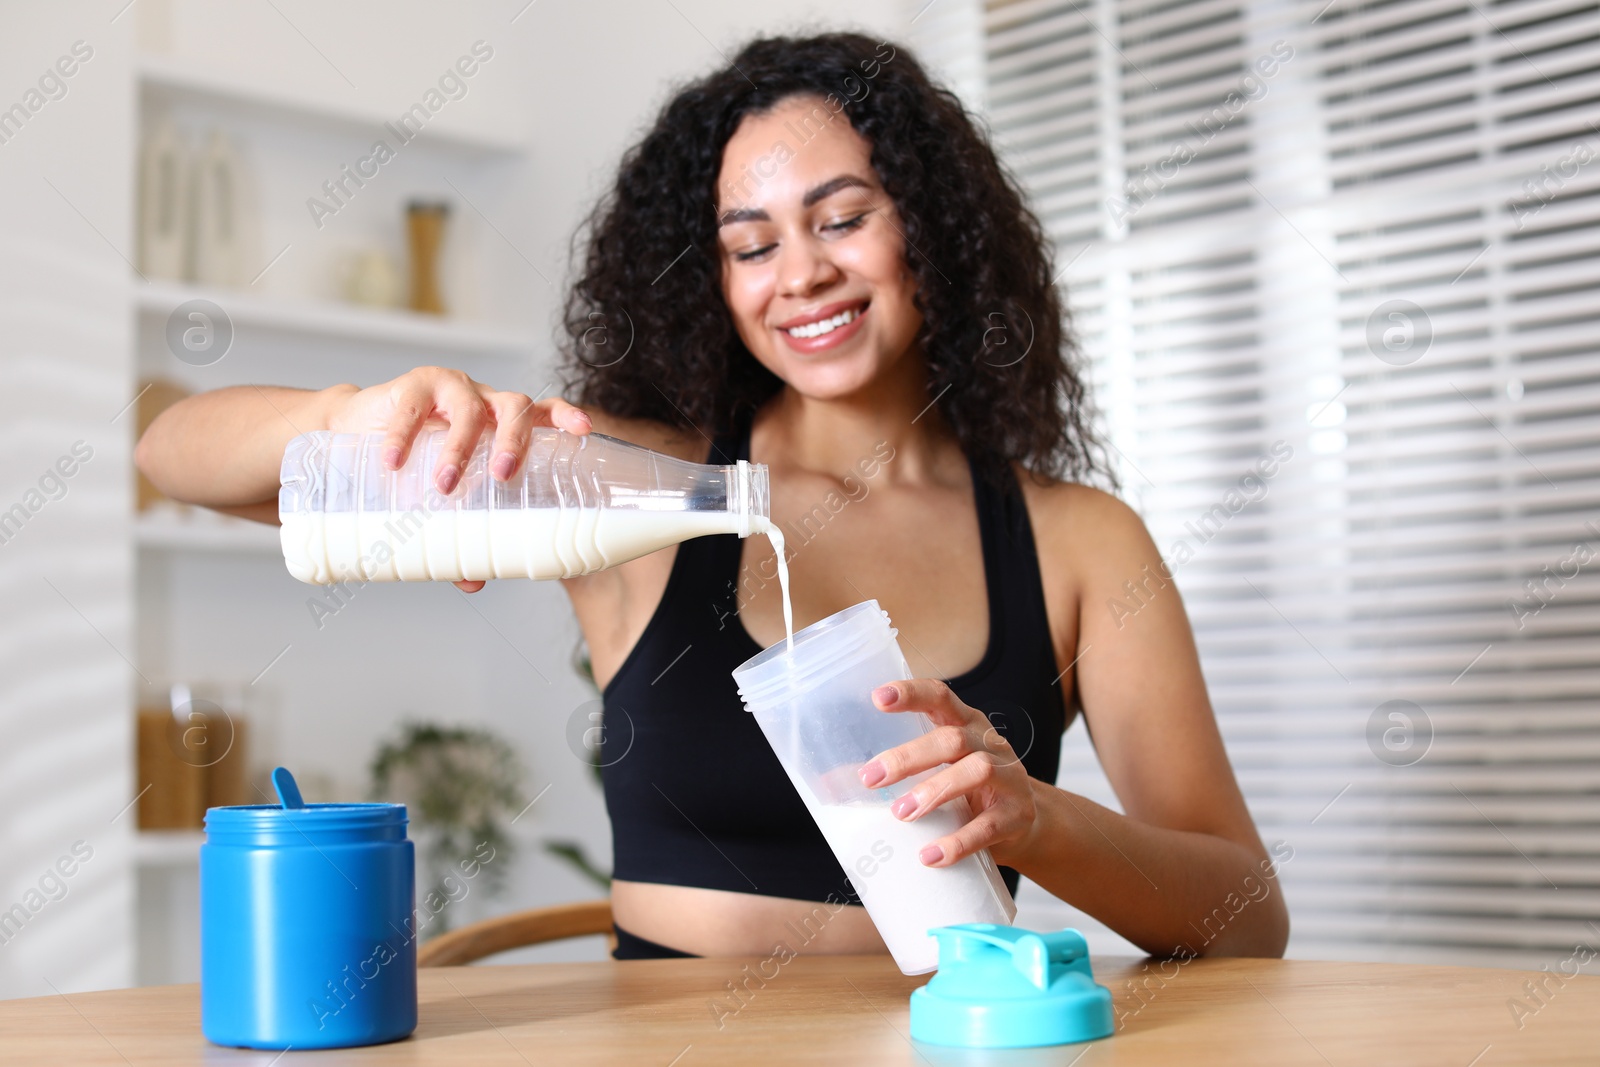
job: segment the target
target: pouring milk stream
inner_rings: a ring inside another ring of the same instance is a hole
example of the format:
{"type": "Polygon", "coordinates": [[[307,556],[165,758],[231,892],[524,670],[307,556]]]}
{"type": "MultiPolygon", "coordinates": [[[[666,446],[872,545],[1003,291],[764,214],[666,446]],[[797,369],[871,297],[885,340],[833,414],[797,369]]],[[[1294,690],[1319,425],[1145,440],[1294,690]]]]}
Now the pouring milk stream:
{"type": "Polygon", "coordinates": [[[903,971],[920,974],[937,966],[937,947],[929,928],[965,922],[1009,923],[1016,909],[987,850],[942,868],[925,868],[918,857],[922,846],[959,828],[971,816],[961,797],[909,823],[895,818],[888,805],[937,768],[881,790],[862,788],[856,771],[877,753],[916,738],[933,727],[923,712],[883,713],[870,702],[872,688],[910,675],[886,613],[869,600],[795,633],[784,532],[770,520],[768,468],[743,461],[727,465],[695,464],[595,433],[579,436],[545,428],[534,432],[521,480],[499,483],[489,474],[489,439],[480,440],[453,492],[441,495],[431,483],[446,433],[420,434],[405,465],[392,472],[382,463],[383,434],[310,433],[291,440],[283,460],[279,505],[282,547],[289,572],[305,583],[571,577],[604,569],[694,537],[722,533],[765,535],[774,548],[786,637],[733,672],[741,694],[903,971]]]}

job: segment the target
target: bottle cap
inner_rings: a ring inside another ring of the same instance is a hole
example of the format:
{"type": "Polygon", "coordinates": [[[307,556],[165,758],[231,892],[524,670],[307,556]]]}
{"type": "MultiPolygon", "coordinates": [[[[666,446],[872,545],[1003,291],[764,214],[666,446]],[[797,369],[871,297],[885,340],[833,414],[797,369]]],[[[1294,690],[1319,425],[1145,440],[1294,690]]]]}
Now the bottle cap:
{"type": "Polygon", "coordinates": [[[964,924],[931,929],[939,947],[939,969],[933,979],[910,995],[910,1037],[928,1044],[977,1048],[1021,1048],[1075,1043],[1110,1036],[1114,1023],[1109,990],[1094,982],[1086,941],[1075,928],[1046,933],[989,924],[964,924]]]}

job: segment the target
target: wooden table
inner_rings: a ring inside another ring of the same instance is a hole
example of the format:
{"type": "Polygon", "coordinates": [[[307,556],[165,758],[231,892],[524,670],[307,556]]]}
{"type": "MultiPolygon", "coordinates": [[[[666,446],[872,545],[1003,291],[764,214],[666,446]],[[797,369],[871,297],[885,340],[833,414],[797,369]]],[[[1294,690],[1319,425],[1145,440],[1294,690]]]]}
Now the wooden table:
{"type": "MultiPolygon", "coordinates": [[[[421,1025],[410,1039],[380,1047],[288,1054],[278,1063],[400,1063],[527,1067],[551,1064],[622,1064],[655,1067],[799,1064],[921,1065],[925,1067],[1144,1064],[1308,1065],[1437,1064],[1443,1067],[1600,1063],[1600,978],[1548,979],[1540,1008],[1522,984],[1545,976],[1509,970],[1293,961],[1211,960],[1161,964],[1125,959],[1095,959],[1096,977],[1112,989],[1121,1025],[1114,1037],[1085,1045],[999,1052],[949,1049],[912,1043],[908,1038],[908,994],[926,979],[903,977],[885,957],[799,957],[785,964],[763,985],[752,979],[742,1004],[732,1001],[725,983],[745,983],[747,960],[699,959],[426,969],[420,974],[421,1025]],[[1517,1020],[1507,1003],[1514,999],[1538,1010],[1517,1020]]],[[[200,1035],[197,985],[129,989],[0,1002],[0,1064],[100,1065],[272,1063],[279,1054],[212,1047],[200,1035]]]]}

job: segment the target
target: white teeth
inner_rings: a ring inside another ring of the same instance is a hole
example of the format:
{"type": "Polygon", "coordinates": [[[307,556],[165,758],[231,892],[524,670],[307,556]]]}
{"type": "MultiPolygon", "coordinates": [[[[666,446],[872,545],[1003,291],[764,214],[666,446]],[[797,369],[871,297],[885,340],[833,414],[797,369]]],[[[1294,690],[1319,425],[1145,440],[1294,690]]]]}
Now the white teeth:
{"type": "Polygon", "coordinates": [[[829,333],[836,329],[853,321],[860,313],[852,308],[827,319],[792,328],[786,331],[791,336],[797,338],[810,338],[829,333]]]}

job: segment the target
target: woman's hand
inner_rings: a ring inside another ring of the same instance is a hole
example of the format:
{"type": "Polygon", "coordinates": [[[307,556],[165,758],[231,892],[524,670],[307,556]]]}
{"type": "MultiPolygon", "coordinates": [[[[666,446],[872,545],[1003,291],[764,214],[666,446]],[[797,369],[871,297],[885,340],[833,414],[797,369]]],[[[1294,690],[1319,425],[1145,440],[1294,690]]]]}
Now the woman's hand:
{"type": "MultiPolygon", "coordinates": [[[[419,431],[448,427],[446,440],[432,478],[439,493],[448,494],[457,487],[465,466],[484,431],[492,426],[491,474],[502,482],[509,481],[522,469],[534,427],[556,427],[578,435],[590,433],[593,424],[586,413],[558,397],[537,401],[521,393],[494,390],[459,370],[421,366],[393,380],[355,392],[329,414],[328,429],[335,432],[386,432],[382,455],[387,469],[395,470],[404,465],[419,431]]],[[[470,593],[482,588],[483,581],[461,581],[453,584],[470,593]]]]}
{"type": "Polygon", "coordinates": [[[434,484],[445,495],[456,487],[464,467],[485,428],[494,426],[491,472],[499,481],[510,481],[524,461],[533,427],[557,427],[582,436],[593,428],[588,414],[558,397],[537,401],[521,393],[495,390],[458,370],[421,366],[393,380],[358,391],[330,414],[327,428],[335,432],[387,432],[383,453],[385,465],[393,471],[403,465],[420,430],[448,426],[449,432],[434,474],[434,484]]]}
{"type": "Polygon", "coordinates": [[[880,754],[861,768],[861,780],[869,789],[887,786],[945,763],[950,765],[897,799],[891,810],[901,820],[913,820],[959,796],[966,796],[973,816],[961,829],[924,847],[919,858],[928,867],[944,867],[987,847],[999,863],[1025,850],[1036,825],[1034,783],[1016,753],[983,712],[966,705],[943,681],[918,679],[882,685],[871,693],[876,706],[887,712],[922,711],[934,721],[934,731],[880,754]]]}

